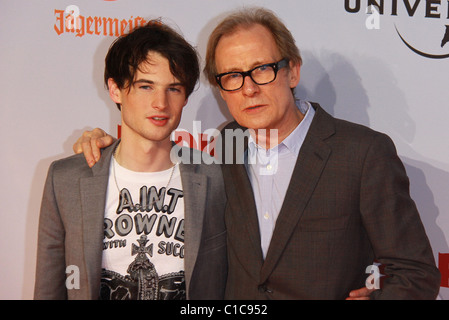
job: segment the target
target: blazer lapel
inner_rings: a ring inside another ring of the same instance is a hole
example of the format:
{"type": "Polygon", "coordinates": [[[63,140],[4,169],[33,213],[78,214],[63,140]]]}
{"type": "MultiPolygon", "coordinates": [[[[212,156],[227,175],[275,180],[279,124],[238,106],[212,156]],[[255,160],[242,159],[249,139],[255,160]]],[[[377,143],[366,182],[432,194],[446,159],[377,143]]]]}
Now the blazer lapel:
{"type": "MultiPolygon", "coordinates": [[[[226,211],[226,220],[227,228],[233,228],[228,234],[241,234],[238,239],[230,237],[228,241],[234,244],[232,246],[234,252],[239,256],[242,261],[249,261],[244,264],[247,272],[257,281],[260,277],[260,272],[263,262],[263,255],[261,247],[259,226],[258,222],[257,213],[252,187],[244,164],[242,164],[244,159],[244,153],[247,149],[248,145],[248,138],[246,135],[243,141],[243,149],[241,146],[224,144],[223,149],[229,158],[224,157],[225,164],[222,166],[226,192],[228,196],[228,208],[226,211]],[[226,164],[227,159],[232,159],[231,164],[226,164]],[[232,152],[232,157],[227,153],[232,152]]],[[[243,130],[243,131],[248,129],[239,126],[235,123],[232,129],[243,130]]]]}
{"type": "Polygon", "coordinates": [[[231,211],[236,213],[245,212],[244,216],[235,216],[233,221],[242,221],[244,226],[246,227],[246,232],[243,232],[242,236],[246,236],[251,244],[253,249],[248,252],[245,252],[245,255],[251,254],[255,254],[254,260],[259,261],[262,265],[263,255],[261,247],[261,240],[257,214],[257,209],[255,204],[253,191],[247,172],[245,165],[239,164],[228,166],[231,172],[230,175],[233,180],[232,186],[236,195],[238,200],[235,204],[240,209],[231,211]]]}
{"type": "Polygon", "coordinates": [[[105,149],[100,160],[92,169],[93,176],[80,179],[80,190],[83,230],[83,249],[85,260],[89,293],[91,299],[97,299],[99,295],[101,272],[101,266],[103,247],[104,223],[104,216],[106,196],[109,174],[109,166],[113,151],[119,142],[119,139],[110,147],[105,149]]]}
{"type": "Polygon", "coordinates": [[[205,211],[207,188],[207,177],[201,174],[195,172],[196,165],[186,165],[181,162],[180,167],[181,179],[183,188],[184,202],[184,210],[185,214],[184,219],[184,244],[186,253],[184,258],[185,270],[186,287],[187,299],[189,296],[189,288],[193,271],[198,254],[201,241],[204,215],[205,211]]]}
{"type": "Polygon", "coordinates": [[[261,273],[261,282],[265,281],[272,271],[280,257],[298,223],[326,165],[328,159],[331,153],[331,148],[322,140],[333,134],[335,130],[330,116],[326,113],[318,105],[312,104],[317,110],[306,138],[300,151],[284,201],[276,223],[269,249],[261,273]]]}

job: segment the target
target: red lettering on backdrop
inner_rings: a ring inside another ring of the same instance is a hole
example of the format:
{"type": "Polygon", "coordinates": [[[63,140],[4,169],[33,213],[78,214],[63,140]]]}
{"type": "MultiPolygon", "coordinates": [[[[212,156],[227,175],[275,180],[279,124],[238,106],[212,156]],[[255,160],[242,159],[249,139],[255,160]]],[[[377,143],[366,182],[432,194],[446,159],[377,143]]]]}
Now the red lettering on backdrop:
{"type": "Polygon", "coordinates": [[[214,156],[215,154],[215,140],[209,141],[207,134],[203,134],[199,133],[197,139],[188,132],[184,131],[175,131],[174,136],[174,142],[181,146],[185,146],[202,151],[209,154],[209,155],[214,156]]]}
{"type": "Polygon", "coordinates": [[[438,260],[438,267],[440,271],[441,275],[441,281],[440,286],[443,287],[449,287],[449,253],[439,253],[438,260]]]}
{"type": "MultiPolygon", "coordinates": [[[[200,150],[208,153],[212,156],[214,156],[215,140],[211,141],[208,141],[208,134],[198,134],[198,142],[189,132],[183,131],[175,131],[174,138],[174,142],[182,147],[184,145],[191,148],[200,150]]],[[[121,125],[117,125],[117,138],[121,138],[121,125]]]]}
{"type": "Polygon", "coordinates": [[[64,33],[71,33],[78,37],[82,38],[86,35],[118,37],[127,33],[131,30],[138,26],[143,26],[150,22],[154,24],[162,24],[162,22],[158,20],[147,21],[147,20],[139,16],[136,17],[132,16],[128,19],[122,19],[109,17],[87,16],[79,14],[81,10],[77,6],[73,6],[79,10],[76,15],[72,9],[72,13],[68,13],[64,10],[60,10],[54,9],[54,14],[56,18],[56,21],[53,27],[57,35],[60,35],[64,33]]]}

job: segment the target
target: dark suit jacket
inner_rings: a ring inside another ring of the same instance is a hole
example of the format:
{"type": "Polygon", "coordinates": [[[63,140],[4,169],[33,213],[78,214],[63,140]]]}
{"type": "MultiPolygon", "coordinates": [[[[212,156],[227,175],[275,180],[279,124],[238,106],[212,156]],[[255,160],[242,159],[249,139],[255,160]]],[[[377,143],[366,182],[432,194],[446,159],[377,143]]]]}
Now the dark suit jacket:
{"type": "MultiPolygon", "coordinates": [[[[54,162],[50,167],[44,191],[39,222],[37,264],[35,291],[35,299],[98,299],[100,290],[101,263],[102,259],[104,229],[104,213],[110,161],[116,143],[103,151],[100,161],[92,168],[88,167],[82,155],[77,155],[54,162]],[[67,290],[65,283],[66,279],[66,267],[71,265],[78,266],[80,277],[80,288],[67,290]]],[[[184,226],[185,270],[186,292],[188,299],[223,299],[227,268],[226,251],[226,233],[224,221],[224,211],[226,201],[221,169],[219,165],[192,164],[180,164],[185,210],[184,226]]]]}
{"type": "MultiPolygon", "coordinates": [[[[368,276],[365,269],[376,260],[383,265],[382,273],[386,275],[381,289],[372,294],[371,298],[398,299],[434,299],[439,291],[440,274],[435,265],[431,248],[415,205],[409,194],[409,181],[402,163],[398,157],[393,143],[389,137],[362,126],[333,118],[318,105],[313,103],[316,113],[298,157],[284,202],[276,223],[275,229],[265,261],[262,257],[256,208],[250,182],[244,165],[223,164],[223,170],[228,203],[225,216],[228,236],[229,273],[225,298],[232,299],[345,299],[351,290],[363,287],[368,276]]],[[[234,123],[224,129],[239,127],[234,123]]]]}

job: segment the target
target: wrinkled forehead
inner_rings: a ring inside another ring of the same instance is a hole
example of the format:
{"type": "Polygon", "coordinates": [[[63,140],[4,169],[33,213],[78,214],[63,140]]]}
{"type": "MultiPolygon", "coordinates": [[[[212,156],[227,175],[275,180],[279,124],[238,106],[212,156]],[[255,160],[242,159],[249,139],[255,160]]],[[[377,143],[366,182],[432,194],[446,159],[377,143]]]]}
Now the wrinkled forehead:
{"type": "Polygon", "coordinates": [[[281,59],[280,52],[274,39],[271,33],[266,27],[257,24],[247,28],[239,28],[221,37],[217,45],[215,53],[216,66],[219,73],[226,72],[238,69],[247,70],[258,65],[273,62],[281,59]]]}

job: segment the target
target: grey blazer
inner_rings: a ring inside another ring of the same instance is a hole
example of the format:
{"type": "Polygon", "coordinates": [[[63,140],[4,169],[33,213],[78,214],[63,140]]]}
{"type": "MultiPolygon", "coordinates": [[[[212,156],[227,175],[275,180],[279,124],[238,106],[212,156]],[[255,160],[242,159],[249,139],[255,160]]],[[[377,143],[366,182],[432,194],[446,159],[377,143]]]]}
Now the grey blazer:
{"type": "MultiPolygon", "coordinates": [[[[100,290],[101,265],[103,248],[105,203],[110,161],[117,142],[103,151],[100,161],[92,168],[88,167],[82,155],[77,155],[53,162],[50,166],[44,190],[39,221],[38,244],[35,290],[35,299],[98,299],[100,290]],[[79,268],[80,282],[80,289],[66,289],[66,266],[74,265],[79,268]]],[[[184,231],[186,299],[223,299],[227,272],[226,243],[226,232],[224,220],[224,213],[226,201],[222,173],[219,165],[185,164],[180,163],[180,169],[184,195],[185,212],[184,231]]]]}

